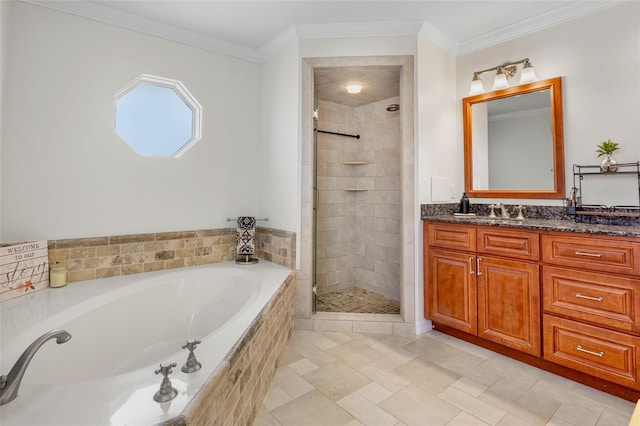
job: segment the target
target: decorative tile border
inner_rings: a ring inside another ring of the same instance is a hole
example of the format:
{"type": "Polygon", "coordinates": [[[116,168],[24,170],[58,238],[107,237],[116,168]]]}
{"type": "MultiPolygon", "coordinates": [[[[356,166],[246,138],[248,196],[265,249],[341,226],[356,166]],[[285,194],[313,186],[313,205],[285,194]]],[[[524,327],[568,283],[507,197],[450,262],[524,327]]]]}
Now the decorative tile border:
{"type": "MultiPolygon", "coordinates": [[[[236,258],[236,228],[231,228],[126,235],[55,240],[48,241],[49,263],[62,262],[66,264],[68,271],[68,281],[72,282],[95,279],[206,264],[232,260],[236,258]]],[[[258,227],[256,231],[257,248],[255,256],[293,269],[295,265],[295,233],[275,229],[258,227]]]]}

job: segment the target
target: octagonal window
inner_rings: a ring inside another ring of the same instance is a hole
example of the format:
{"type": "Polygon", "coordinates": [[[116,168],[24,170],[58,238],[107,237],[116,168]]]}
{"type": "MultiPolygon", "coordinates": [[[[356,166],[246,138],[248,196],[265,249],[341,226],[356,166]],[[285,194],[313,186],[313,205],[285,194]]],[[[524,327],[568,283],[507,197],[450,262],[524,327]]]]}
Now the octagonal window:
{"type": "Polygon", "coordinates": [[[118,135],[134,149],[137,153],[144,156],[179,157],[183,154],[201,138],[201,106],[180,81],[147,75],[142,75],[130,83],[116,94],[116,121],[115,128],[118,135]]]}

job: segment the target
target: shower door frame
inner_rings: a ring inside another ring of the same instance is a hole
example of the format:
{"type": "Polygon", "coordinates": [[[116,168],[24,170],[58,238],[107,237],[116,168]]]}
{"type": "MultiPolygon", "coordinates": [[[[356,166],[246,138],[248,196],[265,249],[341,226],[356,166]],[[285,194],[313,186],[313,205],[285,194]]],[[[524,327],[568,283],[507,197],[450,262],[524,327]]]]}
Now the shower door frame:
{"type": "Polygon", "coordinates": [[[299,307],[300,316],[310,318],[314,312],[313,307],[315,240],[314,205],[316,201],[316,191],[314,175],[316,158],[315,152],[313,111],[315,102],[313,79],[314,68],[334,68],[360,66],[400,66],[400,100],[402,143],[401,177],[402,187],[401,195],[402,225],[400,304],[400,317],[404,323],[416,323],[416,293],[418,289],[415,251],[417,222],[416,209],[414,160],[415,156],[414,127],[414,57],[409,55],[397,56],[302,58],[302,65],[302,188],[301,269],[300,290],[308,295],[308,305],[299,307]]]}

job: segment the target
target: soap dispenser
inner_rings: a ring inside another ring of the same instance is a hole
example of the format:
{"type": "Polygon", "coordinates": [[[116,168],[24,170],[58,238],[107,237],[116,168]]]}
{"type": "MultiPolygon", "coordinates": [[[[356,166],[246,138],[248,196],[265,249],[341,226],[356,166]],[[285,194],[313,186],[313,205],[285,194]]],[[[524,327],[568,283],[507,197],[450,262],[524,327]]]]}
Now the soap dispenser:
{"type": "Polygon", "coordinates": [[[470,203],[465,191],[462,196],[460,200],[459,209],[459,213],[466,214],[470,213],[470,203]]]}

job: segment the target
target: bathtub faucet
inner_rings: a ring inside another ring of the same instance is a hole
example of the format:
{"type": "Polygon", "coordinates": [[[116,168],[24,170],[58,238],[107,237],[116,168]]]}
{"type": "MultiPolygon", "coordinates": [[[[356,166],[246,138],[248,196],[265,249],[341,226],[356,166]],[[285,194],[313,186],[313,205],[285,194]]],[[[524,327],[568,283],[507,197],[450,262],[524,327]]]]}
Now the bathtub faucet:
{"type": "Polygon", "coordinates": [[[29,345],[11,369],[8,375],[4,375],[0,376],[0,405],[6,404],[16,398],[22,379],[31,360],[40,347],[47,341],[56,337],[56,343],[61,344],[66,342],[71,339],[71,335],[67,331],[58,329],[50,331],[37,338],[34,342],[29,345]]]}

